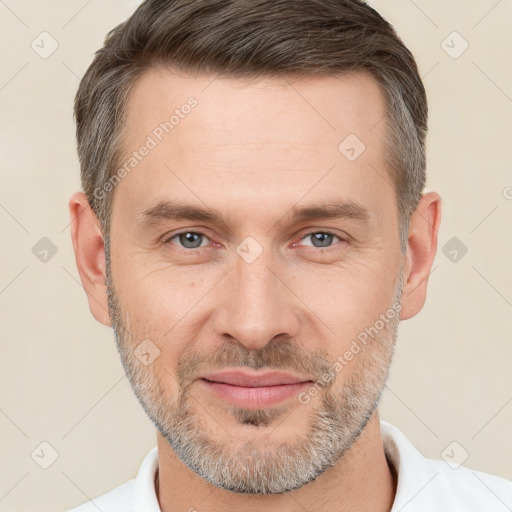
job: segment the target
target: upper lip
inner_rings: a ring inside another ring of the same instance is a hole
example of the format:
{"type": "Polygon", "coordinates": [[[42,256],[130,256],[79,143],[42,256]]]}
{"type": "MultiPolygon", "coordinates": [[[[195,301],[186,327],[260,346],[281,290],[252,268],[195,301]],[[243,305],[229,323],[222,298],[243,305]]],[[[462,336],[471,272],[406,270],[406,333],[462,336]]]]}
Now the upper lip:
{"type": "Polygon", "coordinates": [[[274,371],[262,373],[252,373],[245,371],[235,370],[212,373],[202,376],[203,379],[237,386],[248,387],[258,387],[279,385],[288,384],[292,384],[310,381],[313,380],[285,372],[278,372],[274,371]]]}

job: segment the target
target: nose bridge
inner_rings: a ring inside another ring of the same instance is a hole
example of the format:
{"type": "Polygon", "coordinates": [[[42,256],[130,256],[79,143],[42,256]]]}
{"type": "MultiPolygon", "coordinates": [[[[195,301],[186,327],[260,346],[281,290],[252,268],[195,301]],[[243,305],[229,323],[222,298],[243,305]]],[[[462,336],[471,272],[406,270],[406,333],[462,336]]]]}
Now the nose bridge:
{"type": "Polygon", "coordinates": [[[279,268],[272,253],[271,249],[261,250],[259,256],[252,253],[252,257],[247,257],[256,247],[244,246],[243,242],[238,248],[233,270],[229,274],[226,284],[227,288],[223,294],[224,300],[220,307],[220,313],[217,318],[216,327],[218,334],[232,336],[249,349],[257,349],[262,347],[278,335],[296,336],[298,329],[299,319],[296,312],[292,294],[284,284],[285,276],[279,276],[279,268]]]}

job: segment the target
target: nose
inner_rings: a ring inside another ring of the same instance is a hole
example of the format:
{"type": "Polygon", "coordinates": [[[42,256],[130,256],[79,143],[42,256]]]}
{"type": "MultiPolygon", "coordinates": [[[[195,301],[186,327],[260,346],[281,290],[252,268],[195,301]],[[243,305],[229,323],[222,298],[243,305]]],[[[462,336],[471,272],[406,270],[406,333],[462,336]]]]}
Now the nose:
{"type": "Polygon", "coordinates": [[[248,350],[260,349],[277,336],[296,337],[299,332],[300,324],[299,306],[300,302],[289,287],[288,281],[290,273],[285,271],[282,266],[277,266],[268,255],[269,251],[264,251],[252,264],[237,256],[234,267],[224,280],[222,298],[215,310],[214,328],[219,336],[234,338],[248,350]]]}

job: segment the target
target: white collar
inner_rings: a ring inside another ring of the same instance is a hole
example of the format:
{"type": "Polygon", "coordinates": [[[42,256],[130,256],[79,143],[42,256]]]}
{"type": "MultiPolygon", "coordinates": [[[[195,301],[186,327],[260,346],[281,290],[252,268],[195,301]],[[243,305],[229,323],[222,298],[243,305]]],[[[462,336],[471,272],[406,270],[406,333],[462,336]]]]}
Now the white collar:
{"type": "MultiPolygon", "coordinates": [[[[418,480],[427,482],[433,475],[431,471],[423,471],[424,475],[418,475],[419,468],[424,466],[425,459],[403,434],[400,430],[387,422],[381,421],[380,426],[386,457],[394,467],[398,477],[398,482],[396,496],[392,511],[398,510],[403,507],[410,498],[406,490],[416,487],[418,480]],[[408,467],[415,466],[414,474],[410,471],[405,471],[404,464],[408,467]]],[[[155,481],[158,469],[158,451],[156,445],[145,457],[141,465],[135,480],[134,494],[140,509],[149,512],[160,512],[155,486],[155,481]]]]}
{"type": "MultiPolygon", "coordinates": [[[[479,512],[483,510],[497,512],[512,510],[512,483],[505,479],[461,467],[455,470],[443,461],[426,459],[397,427],[381,420],[380,425],[384,449],[387,460],[395,468],[398,479],[395,498],[391,512],[416,512],[433,511],[468,512],[472,511],[479,512]]],[[[132,498],[133,510],[149,512],[160,512],[155,486],[155,478],[158,467],[158,452],[156,446],[145,456],[136,478],[129,483],[132,498]]]]}

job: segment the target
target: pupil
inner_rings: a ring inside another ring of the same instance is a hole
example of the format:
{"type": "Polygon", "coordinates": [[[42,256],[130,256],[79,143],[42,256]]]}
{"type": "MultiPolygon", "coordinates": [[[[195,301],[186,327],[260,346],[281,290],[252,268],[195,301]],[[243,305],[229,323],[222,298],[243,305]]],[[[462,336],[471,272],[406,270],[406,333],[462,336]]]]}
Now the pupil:
{"type": "Polygon", "coordinates": [[[197,233],[187,232],[189,233],[182,234],[180,237],[180,241],[184,247],[191,248],[195,248],[199,246],[193,244],[197,243],[198,238],[202,235],[197,233]]]}
{"type": "Polygon", "coordinates": [[[316,241],[320,242],[320,245],[315,245],[317,244],[315,242],[312,244],[318,247],[323,247],[328,246],[331,241],[333,235],[332,235],[325,233],[316,233],[313,238],[313,240],[316,241]]]}
{"type": "MultiPolygon", "coordinates": [[[[201,235],[197,233],[189,232],[180,236],[181,242],[185,247],[192,248],[198,247],[196,244],[198,240],[201,235]]],[[[314,242],[313,245],[320,247],[324,247],[329,245],[332,241],[332,235],[325,233],[315,233],[313,237],[314,242]],[[317,246],[317,241],[319,243],[317,246]]]]}

